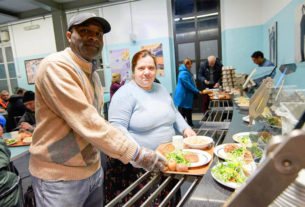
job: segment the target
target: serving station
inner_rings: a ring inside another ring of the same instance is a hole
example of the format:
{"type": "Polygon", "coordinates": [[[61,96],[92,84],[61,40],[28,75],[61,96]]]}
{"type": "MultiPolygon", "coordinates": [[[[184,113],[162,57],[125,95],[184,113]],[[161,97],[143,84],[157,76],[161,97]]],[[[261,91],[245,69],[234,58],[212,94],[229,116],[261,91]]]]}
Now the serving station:
{"type": "MultiPolygon", "coordinates": [[[[203,136],[213,137],[214,147],[203,150],[210,153],[213,150],[212,158],[208,164],[199,168],[204,170],[199,173],[191,168],[186,172],[174,172],[168,171],[161,173],[152,173],[148,172],[140,178],[131,186],[113,200],[106,206],[116,206],[123,198],[146,178],[152,177],[149,183],[143,188],[127,203],[122,206],[132,206],[135,201],[139,199],[155,185],[155,192],[140,206],[148,206],[151,202],[173,179],[177,179],[177,183],[167,195],[159,206],[167,206],[169,201],[174,197],[177,192],[181,191],[181,198],[176,206],[188,206],[192,207],[201,206],[226,206],[228,201],[236,194],[234,192],[244,186],[248,178],[241,179],[240,183],[233,181],[222,181],[217,175],[220,165],[226,166],[232,159],[229,154],[224,152],[226,146],[243,146],[244,160],[247,164],[248,175],[246,177],[253,179],[250,174],[257,171],[262,172],[260,166],[266,155],[264,151],[267,147],[272,137],[277,137],[277,135],[282,135],[282,128],[284,128],[283,133],[291,131],[296,123],[300,116],[292,116],[299,114],[305,110],[304,104],[294,103],[282,97],[287,97],[286,90],[279,91],[274,89],[272,84],[268,86],[268,81],[264,86],[271,87],[268,95],[262,88],[259,90],[260,94],[252,95],[256,100],[243,96],[233,95],[228,99],[212,99],[209,105],[209,109],[203,116],[200,127],[197,132],[198,137],[203,136]],[[274,102],[275,96],[278,96],[278,100],[282,101],[281,105],[287,106],[286,111],[274,102]],[[287,130],[287,123],[283,117],[278,114],[282,114],[289,118],[290,128],[287,130]],[[246,155],[247,151],[251,153],[250,156],[251,162],[247,163],[246,155]],[[163,182],[159,182],[162,176],[167,178],[163,182]]],[[[276,198],[279,193],[274,197],[274,203],[270,206],[281,206],[281,200],[286,200],[286,202],[296,202],[301,207],[305,201],[299,199],[300,194],[305,188],[305,182],[300,181],[296,183],[294,181],[289,188],[291,192],[298,191],[298,195],[287,193],[286,194],[290,199],[276,198]]],[[[284,178],[286,186],[282,185],[281,192],[286,193],[285,189],[290,183],[284,178]]],[[[251,190],[262,191],[259,187],[253,188],[253,184],[251,190]]],[[[300,91],[296,91],[299,95],[300,102],[302,102],[301,98],[300,91]]],[[[238,200],[231,206],[238,206],[238,200]]],[[[244,194],[240,196],[244,199],[247,197],[244,194]]],[[[263,202],[268,202],[266,198],[263,202]]]]}

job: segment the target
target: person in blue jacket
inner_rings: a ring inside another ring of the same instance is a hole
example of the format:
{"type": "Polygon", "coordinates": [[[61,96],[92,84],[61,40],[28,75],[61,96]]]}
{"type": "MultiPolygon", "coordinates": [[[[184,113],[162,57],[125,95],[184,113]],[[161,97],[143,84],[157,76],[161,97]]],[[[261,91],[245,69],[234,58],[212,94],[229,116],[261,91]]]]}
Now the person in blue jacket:
{"type": "Polygon", "coordinates": [[[174,102],[177,107],[178,105],[178,110],[181,114],[183,117],[187,119],[187,123],[192,127],[193,127],[192,118],[192,114],[193,98],[194,94],[201,94],[201,90],[200,92],[196,87],[193,79],[192,74],[190,71],[192,67],[192,63],[191,59],[187,58],[179,68],[178,82],[176,88],[174,98],[174,102]]]}

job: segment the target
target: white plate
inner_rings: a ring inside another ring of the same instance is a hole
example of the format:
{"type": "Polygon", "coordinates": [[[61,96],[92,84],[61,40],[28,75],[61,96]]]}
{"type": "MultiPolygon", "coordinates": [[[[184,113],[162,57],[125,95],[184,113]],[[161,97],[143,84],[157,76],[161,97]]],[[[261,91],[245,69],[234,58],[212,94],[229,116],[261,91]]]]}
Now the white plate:
{"type": "Polygon", "coordinates": [[[228,144],[235,144],[241,147],[241,145],[240,144],[232,143],[229,143],[225,144],[219,145],[214,148],[214,154],[218,157],[225,160],[230,160],[229,156],[228,155],[224,150],[224,147],[228,144]]]}
{"type": "MultiPolygon", "coordinates": [[[[249,116],[245,116],[241,119],[244,121],[248,123],[250,122],[249,116]]],[[[254,119],[252,124],[254,125],[255,124],[255,120],[254,119]]]]}
{"type": "MultiPolygon", "coordinates": [[[[233,140],[239,143],[241,143],[239,139],[244,136],[249,136],[250,134],[252,135],[256,135],[259,133],[255,132],[242,132],[240,133],[234,134],[232,138],[233,138],[233,140]]],[[[249,142],[246,146],[246,147],[250,147],[252,146],[252,142],[249,137],[249,142]]]]}
{"type": "Polygon", "coordinates": [[[240,106],[238,103],[238,107],[243,110],[248,110],[249,108],[249,106],[240,106]]]}
{"type": "MultiPolygon", "coordinates": [[[[214,179],[221,184],[230,188],[234,189],[238,188],[242,185],[244,184],[242,183],[237,183],[229,182],[225,182],[221,180],[220,180],[217,178],[216,177],[212,171],[211,169],[211,174],[214,179]]],[[[256,164],[253,162],[251,162],[251,163],[245,166],[244,169],[248,171],[251,175],[256,169],[256,164]]],[[[217,166],[221,164],[222,163],[219,163],[212,168],[213,169],[217,167],[217,166]]],[[[228,162],[223,162],[223,164],[225,164],[228,162]]]]}
{"type": "Polygon", "coordinates": [[[22,140],[24,143],[31,144],[32,142],[32,138],[31,136],[31,141],[29,141],[25,140],[29,137],[27,137],[22,140]]]}
{"type": "Polygon", "coordinates": [[[183,152],[192,152],[197,154],[199,159],[199,161],[195,163],[191,163],[189,167],[197,167],[202,166],[210,162],[211,158],[211,155],[210,154],[206,152],[201,150],[191,149],[184,149],[183,152]]]}
{"type": "MultiPolygon", "coordinates": [[[[222,181],[223,180],[220,180],[217,178],[216,177],[212,171],[211,170],[211,174],[214,179],[221,184],[230,188],[235,189],[241,186],[242,184],[230,182],[227,183],[222,181]]],[[[215,167],[221,164],[220,163],[216,165],[211,169],[217,168],[215,167]]],[[[226,162],[223,163],[226,164],[226,162]]]]}

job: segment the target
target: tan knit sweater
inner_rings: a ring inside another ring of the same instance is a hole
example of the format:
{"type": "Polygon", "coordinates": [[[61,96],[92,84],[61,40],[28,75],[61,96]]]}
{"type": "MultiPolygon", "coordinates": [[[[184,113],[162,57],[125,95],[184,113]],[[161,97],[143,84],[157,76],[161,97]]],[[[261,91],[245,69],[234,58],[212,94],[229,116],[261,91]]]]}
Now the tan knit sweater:
{"type": "Polygon", "coordinates": [[[79,180],[87,178],[96,172],[100,167],[100,157],[98,149],[112,157],[119,159],[124,163],[128,163],[136,152],[137,144],[131,141],[101,117],[97,109],[93,106],[93,102],[98,102],[99,108],[103,106],[102,97],[103,90],[99,88],[98,95],[94,95],[94,87],[91,80],[92,63],[86,62],[74,54],[70,48],[66,48],[64,51],[53,54],[45,58],[40,64],[35,84],[36,122],[36,128],[33,136],[33,140],[30,150],[31,155],[29,168],[32,175],[39,178],[49,180],[79,180]],[[75,70],[76,66],[80,68],[80,73],[75,70]]]}

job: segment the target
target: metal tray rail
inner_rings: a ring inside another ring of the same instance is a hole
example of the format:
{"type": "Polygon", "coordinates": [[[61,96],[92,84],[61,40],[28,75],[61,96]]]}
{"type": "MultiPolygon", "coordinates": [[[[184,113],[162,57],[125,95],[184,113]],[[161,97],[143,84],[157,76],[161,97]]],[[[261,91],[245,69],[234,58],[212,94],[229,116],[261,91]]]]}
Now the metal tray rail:
{"type": "Polygon", "coordinates": [[[201,127],[199,128],[204,129],[215,129],[217,130],[228,129],[229,125],[229,121],[230,123],[232,119],[233,109],[233,102],[230,100],[211,100],[209,104],[209,110],[207,110],[203,116],[202,120],[200,121],[201,127]]]}
{"type": "MultiPolygon", "coordinates": [[[[106,207],[112,207],[121,204],[122,199],[125,197],[139,185],[147,178],[152,175],[152,179],[127,202],[122,205],[125,207],[133,206],[132,205],[153,187],[157,188],[149,196],[140,207],[149,206],[152,202],[165,188],[173,179],[178,179],[177,184],[173,187],[169,193],[163,200],[159,206],[161,207],[166,206],[171,199],[180,188],[183,196],[182,197],[177,205],[179,207],[185,203],[189,196],[201,180],[203,176],[186,175],[168,174],[164,174],[168,177],[160,184],[161,173],[147,172],[105,206],[106,207]]],[[[202,135],[211,137],[215,140],[215,145],[218,145],[222,143],[227,133],[228,128],[232,118],[233,103],[229,100],[218,100],[210,102],[210,109],[204,114],[205,120],[200,122],[202,124],[199,129],[195,130],[198,135],[202,135]]]]}
{"type": "MultiPolygon", "coordinates": [[[[232,104],[231,100],[212,100],[211,102],[210,100],[209,106],[210,110],[212,108],[222,108],[229,107],[233,107],[233,102],[232,104]]],[[[233,108],[232,109],[233,111],[233,108]]]]}
{"type": "MultiPolygon", "coordinates": [[[[185,183],[184,188],[186,188],[185,192],[177,205],[178,206],[182,206],[192,191],[201,180],[202,176],[186,175],[165,174],[168,176],[157,188],[145,201],[141,206],[142,207],[149,206],[151,203],[173,179],[178,179],[177,183],[164,199],[159,206],[161,207],[166,206],[170,200],[175,194],[185,183]]],[[[120,203],[122,199],[126,196],[145,179],[149,176],[153,175],[152,179],[127,202],[122,206],[127,207],[131,206],[147,192],[154,186],[152,185],[158,185],[155,183],[161,179],[161,173],[147,172],[143,175],[130,186],[105,206],[106,207],[110,207],[115,206],[120,203]]]]}

